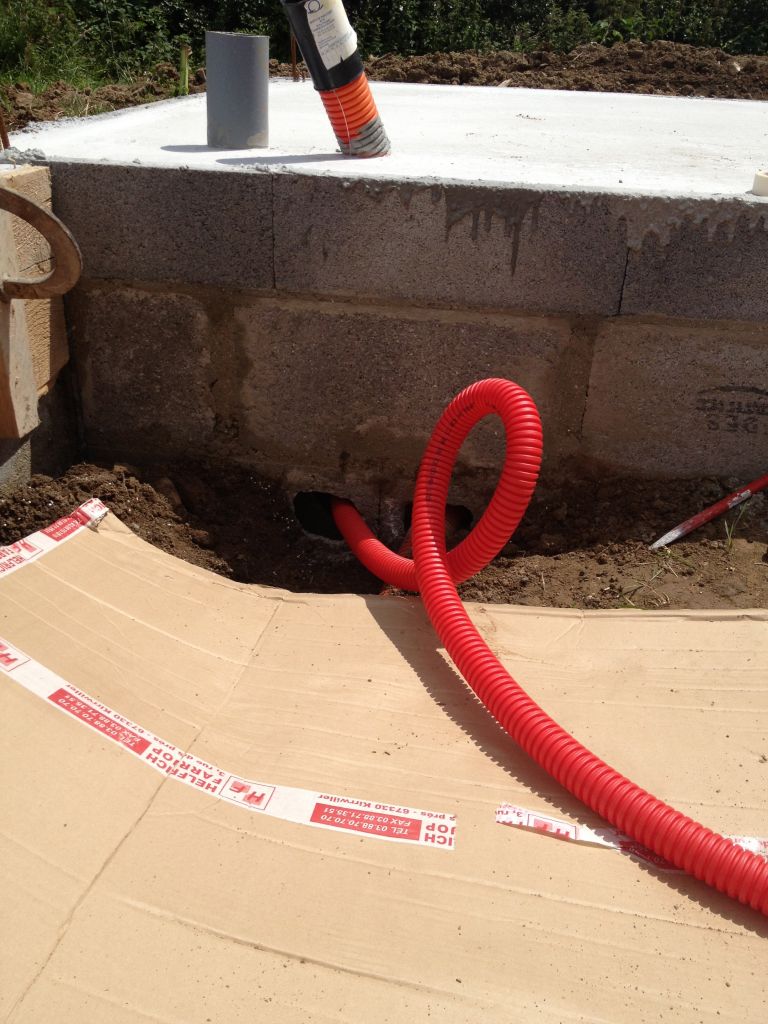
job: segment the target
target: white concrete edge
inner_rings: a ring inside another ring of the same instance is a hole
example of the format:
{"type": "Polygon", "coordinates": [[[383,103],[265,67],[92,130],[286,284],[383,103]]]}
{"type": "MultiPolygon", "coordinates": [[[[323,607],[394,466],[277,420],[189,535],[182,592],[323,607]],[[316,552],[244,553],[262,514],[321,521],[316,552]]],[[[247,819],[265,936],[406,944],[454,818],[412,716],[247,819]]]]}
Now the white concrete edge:
{"type": "MultiPolygon", "coordinates": [[[[162,163],[69,157],[42,157],[29,158],[28,164],[53,167],[57,165],[106,166],[123,169],[142,169],[169,172],[185,171],[196,174],[223,174],[302,176],[334,180],[346,187],[394,189],[399,187],[432,188],[441,187],[499,191],[517,191],[535,194],[584,197],[593,201],[601,198],[620,199],[629,201],[707,204],[735,203],[750,206],[765,205],[768,197],[757,195],[748,188],[743,194],[723,193],[705,195],[671,191],[647,193],[600,186],[571,186],[556,182],[535,184],[505,180],[484,179],[469,183],[464,179],[445,177],[417,177],[403,176],[381,177],[355,176],[345,177],[337,173],[285,164],[259,165],[240,167],[203,168],[182,164],[172,166],[162,163]]],[[[15,164],[0,162],[0,173],[14,170],[15,164]]]]}

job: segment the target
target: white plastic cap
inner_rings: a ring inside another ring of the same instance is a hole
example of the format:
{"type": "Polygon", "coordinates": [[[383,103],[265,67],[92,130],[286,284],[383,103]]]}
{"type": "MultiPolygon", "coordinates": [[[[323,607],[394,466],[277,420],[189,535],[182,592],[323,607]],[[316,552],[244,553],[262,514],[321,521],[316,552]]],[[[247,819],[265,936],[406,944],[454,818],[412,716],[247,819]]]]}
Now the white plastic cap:
{"type": "Polygon", "coordinates": [[[754,195],[768,197],[768,169],[758,170],[755,175],[752,191],[754,195]]]}

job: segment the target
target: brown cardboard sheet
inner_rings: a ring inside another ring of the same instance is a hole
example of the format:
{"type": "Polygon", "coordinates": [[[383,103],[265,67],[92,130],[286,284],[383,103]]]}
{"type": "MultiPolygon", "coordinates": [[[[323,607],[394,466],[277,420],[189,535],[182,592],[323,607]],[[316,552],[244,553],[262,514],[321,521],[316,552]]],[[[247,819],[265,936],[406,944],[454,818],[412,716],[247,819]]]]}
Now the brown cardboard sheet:
{"type": "MultiPolygon", "coordinates": [[[[504,800],[591,826],[602,824],[513,747],[446,662],[418,599],[301,595],[229,582],[162,554],[111,517],[0,581],[0,636],[77,687],[162,738],[244,778],[456,814],[454,849],[388,842],[254,814],[162,776],[117,745],[0,674],[2,754],[0,1019],[19,1024],[194,1024],[440,1021],[445,1022],[763,1022],[768,1020],[768,921],[682,875],[660,873],[620,854],[495,824],[494,811],[504,800]]],[[[768,612],[590,612],[472,605],[471,616],[503,662],[555,718],[620,770],[685,812],[728,834],[768,835],[768,612]]]]}

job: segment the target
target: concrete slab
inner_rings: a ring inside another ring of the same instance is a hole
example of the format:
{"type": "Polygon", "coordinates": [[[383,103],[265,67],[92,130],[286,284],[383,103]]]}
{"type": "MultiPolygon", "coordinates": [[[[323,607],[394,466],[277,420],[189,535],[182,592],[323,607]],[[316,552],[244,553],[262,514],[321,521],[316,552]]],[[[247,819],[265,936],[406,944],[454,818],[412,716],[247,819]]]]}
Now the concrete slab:
{"type": "Polygon", "coordinates": [[[270,149],[248,153],[211,150],[206,144],[205,96],[199,95],[80,121],[60,122],[14,135],[16,146],[41,148],[51,161],[72,160],[220,170],[280,170],[355,178],[383,177],[419,181],[492,182],[537,188],[605,190],[627,195],[742,196],[751,189],[756,169],[764,164],[768,141],[768,102],[478,87],[429,86],[395,83],[373,83],[373,90],[393,146],[392,157],[368,161],[340,157],[327,120],[310,82],[272,81],[270,88],[270,149]]]}

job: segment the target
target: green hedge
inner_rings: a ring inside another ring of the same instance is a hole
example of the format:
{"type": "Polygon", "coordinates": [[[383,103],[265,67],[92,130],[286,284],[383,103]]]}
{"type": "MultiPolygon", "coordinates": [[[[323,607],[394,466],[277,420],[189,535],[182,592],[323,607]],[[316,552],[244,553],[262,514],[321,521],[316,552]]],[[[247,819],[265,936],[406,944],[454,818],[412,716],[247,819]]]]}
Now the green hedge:
{"type": "MultiPolygon", "coordinates": [[[[525,50],[547,47],[564,51],[588,41],[611,43],[632,38],[648,41],[662,39],[723,48],[733,52],[768,53],[768,0],[506,0],[346,0],[347,11],[358,32],[363,54],[394,52],[409,55],[441,50],[472,50],[501,48],[525,50]]],[[[204,29],[240,30],[271,35],[273,55],[286,60],[289,43],[287,25],[278,0],[54,0],[0,0],[0,77],[122,79],[147,70],[159,62],[176,59],[180,42],[191,42],[195,61],[202,62],[204,29]]]]}

